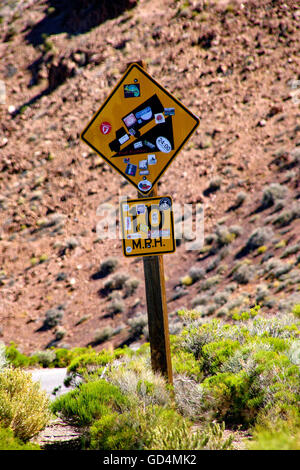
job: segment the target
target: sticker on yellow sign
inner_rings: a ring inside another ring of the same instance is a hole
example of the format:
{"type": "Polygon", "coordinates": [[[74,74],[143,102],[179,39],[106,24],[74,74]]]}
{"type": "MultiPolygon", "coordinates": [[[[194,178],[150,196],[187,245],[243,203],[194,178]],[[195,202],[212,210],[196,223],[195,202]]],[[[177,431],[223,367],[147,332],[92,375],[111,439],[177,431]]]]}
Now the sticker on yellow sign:
{"type": "Polygon", "coordinates": [[[163,197],[156,197],[135,199],[122,201],[120,209],[123,241],[123,254],[127,257],[157,255],[175,252],[174,227],[172,200],[168,195],[163,197]]]}
{"type": "Polygon", "coordinates": [[[199,124],[199,118],[152,78],[144,69],[137,64],[132,64],[81,134],[81,139],[86,143],[144,195],[148,194],[166,170],[175,157],[194,132],[199,124]]]}

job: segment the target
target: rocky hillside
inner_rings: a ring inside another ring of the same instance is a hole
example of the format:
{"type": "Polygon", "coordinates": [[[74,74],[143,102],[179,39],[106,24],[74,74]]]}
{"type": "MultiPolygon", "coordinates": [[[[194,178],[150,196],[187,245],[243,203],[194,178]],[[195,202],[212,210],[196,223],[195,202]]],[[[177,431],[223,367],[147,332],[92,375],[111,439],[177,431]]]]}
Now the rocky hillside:
{"type": "Polygon", "coordinates": [[[183,307],[199,309],[204,316],[228,318],[259,303],[265,313],[289,310],[300,301],[299,178],[300,144],[300,10],[297,0],[210,1],[168,0],[129,0],[121,2],[103,2],[100,11],[95,1],[64,2],[40,0],[4,1],[0,3],[0,80],[5,84],[6,99],[2,96],[0,107],[0,338],[6,344],[13,340],[26,354],[50,346],[115,346],[136,340],[144,329],[146,311],[142,260],[123,258],[120,240],[100,240],[96,233],[98,205],[105,203],[118,204],[120,196],[136,197],[136,190],[79,140],[80,133],[122,75],[129,62],[144,60],[151,75],[201,118],[200,127],[161,179],[158,189],[159,195],[170,194],[176,204],[203,203],[205,241],[201,250],[187,251],[185,239],[178,243],[176,253],[164,256],[167,296],[171,332],[178,328],[176,311],[183,307]]]}

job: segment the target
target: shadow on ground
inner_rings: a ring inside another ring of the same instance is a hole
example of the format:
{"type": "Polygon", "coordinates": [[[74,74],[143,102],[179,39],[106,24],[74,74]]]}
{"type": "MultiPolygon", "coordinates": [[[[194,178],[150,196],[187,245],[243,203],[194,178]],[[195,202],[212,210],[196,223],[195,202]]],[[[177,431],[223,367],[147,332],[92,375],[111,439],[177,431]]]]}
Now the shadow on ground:
{"type": "Polygon", "coordinates": [[[126,10],[133,8],[137,5],[138,0],[120,0],[116,1],[110,0],[102,0],[100,3],[99,0],[74,0],[70,2],[67,0],[48,0],[45,12],[45,17],[32,28],[26,36],[26,40],[35,47],[43,43],[45,35],[49,36],[62,33],[66,33],[71,36],[85,33],[109,19],[113,19],[121,14],[126,10]]]}

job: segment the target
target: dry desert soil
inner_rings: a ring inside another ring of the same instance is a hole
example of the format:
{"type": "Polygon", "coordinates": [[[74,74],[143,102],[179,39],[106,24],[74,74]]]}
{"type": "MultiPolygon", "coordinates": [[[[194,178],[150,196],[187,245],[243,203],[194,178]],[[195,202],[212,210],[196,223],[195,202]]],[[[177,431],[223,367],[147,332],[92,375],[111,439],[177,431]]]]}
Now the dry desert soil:
{"type": "Polygon", "coordinates": [[[300,301],[299,180],[300,138],[300,9],[297,0],[240,1],[126,0],[114,3],[105,0],[101,9],[92,1],[65,1],[25,0],[21,2],[5,0],[0,3],[0,81],[0,338],[7,346],[12,340],[26,355],[50,346],[69,347],[93,345],[97,350],[145,340],[148,334],[137,338],[131,334],[130,321],[147,312],[142,257],[132,259],[123,257],[121,239],[103,240],[97,235],[97,208],[103,203],[118,206],[120,196],[137,197],[136,189],[79,139],[80,133],[120,79],[129,63],[143,60],[149,74],[200,118],[200,126],[161,178],[158,185],[158,195],[170,194],[176,204],[201,204],[204,210],[204,243],[202,249],[187,250],[192,234],[178,241],[176,252],[163,256],[170,331],[176,331],[176,312],[182,308],[198,308],[204,317],[231,320],[233,314],[247,310],[259,303],[264,314],[289,311],[300,301]],[[114,257],[118,263],[111,273],[101,272],[101,264],[114,257]],[[104,327],[109,327],[107,339],[102,335],[104,327]],[[114,275],[119,287],[110,282],[114,275]]]}

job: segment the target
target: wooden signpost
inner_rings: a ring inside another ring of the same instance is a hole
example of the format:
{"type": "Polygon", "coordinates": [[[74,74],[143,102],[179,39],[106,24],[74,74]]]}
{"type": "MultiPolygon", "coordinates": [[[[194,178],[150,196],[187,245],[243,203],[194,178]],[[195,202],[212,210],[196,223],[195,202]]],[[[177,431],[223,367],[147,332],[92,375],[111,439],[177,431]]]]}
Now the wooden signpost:
{"type": "Polygon", "coordinates": [[[123,237],[123,256],[143,256],[145,284],[152,369],[166,377],[168,383],[173,384],[171,359],[163,261],[163,253],[175,252],[174,227],[172,200],[170,196],[157,196],[157,182],[199,125],[199,119],[146,72],[144,64],[139,62],[130,63],[122,78],[82,132],[81,139],[100,155],[138,190],[138,199],[122,202],[120,208],[123,237]]]}

